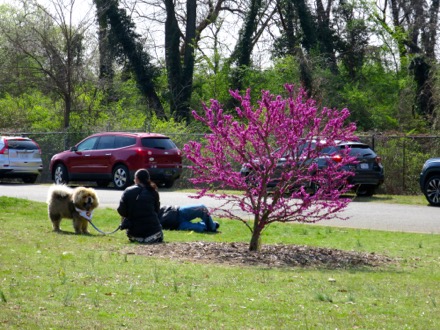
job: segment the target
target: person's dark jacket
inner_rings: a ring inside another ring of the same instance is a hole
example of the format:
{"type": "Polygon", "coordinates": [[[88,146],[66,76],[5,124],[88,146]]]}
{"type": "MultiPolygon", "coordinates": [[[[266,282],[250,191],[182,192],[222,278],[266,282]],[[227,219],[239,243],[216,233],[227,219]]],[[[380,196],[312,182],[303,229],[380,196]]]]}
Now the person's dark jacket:
{"type": "Polygon", "coordinates": [[[121,197],[120,203],[117,210],[120,215],[126,219],[123,223],[123,229],[127,229],[127,235],[134,237],[147,237],[161,231],[162,229],[159,221],[158,214],[160,207],[159,193],[151,187],[143,187],[139,185],[133,185],[124,191],[121,197]]]}
{"type": "Polygon", "coordinates": [[[164,206],[160,208],[159,213],[159,220],[161,224],[163,229],[171,230],[175,230],[178,229],[179,225],[178,215],[179,211],[179,207],[177,206],[164,206]]]}

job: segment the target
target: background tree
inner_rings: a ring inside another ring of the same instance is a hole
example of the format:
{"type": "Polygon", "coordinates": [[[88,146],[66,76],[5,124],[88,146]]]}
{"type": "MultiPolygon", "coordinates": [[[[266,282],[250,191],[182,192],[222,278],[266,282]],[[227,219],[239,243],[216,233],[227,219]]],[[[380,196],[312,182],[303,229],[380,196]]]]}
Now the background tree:
{"type": "MultiPolygon", "coordinates": [[[[170,52],[166,53],[164,27],[167,21],[167,6],[160,0],[88,0],[99,7],[96,12],[72,11],[75,27],[87,26],[81,44],[81,57],[78,79],[74,79],[70,121],[70,129],[80,130],[96,127],[110,129],[130,123],[145,123],[154,115],[161,117],[161,112],[156,112],[154,104],[162,108],[167,117],[191,120],[190,109],[200,108],[200,100],[214,97],[225,104],[231,99],[227,91],[232,84],[241,89],[252,85],[252,94],[268,87],[277,94],[285,81],[300,83],[316,101],[330,106],[350,108],[352,118],[361,130],[389,130],[426,132],[438,125],[437,77],[438,57],[436,38],[438,27],[438,1],[362,0],[284,0],[274,1],[228,0],[174,1],[173,25],[176,38],[167,40],[170,52]],[[141,70],[152,68],[151,76],[135,74],[134,66],[121,43],[129,39],[135,56],[141,70]],[[119,37],[105,12],[110,4],[115,11],[115,22],[124,32],[119,37]],[[90,38],[99,24],[101,45],[99,62],[96,56],[96,34],[90,38]],[[139,94],[132,86],[141,87],[139,94]],[[152,93],[152,98],[148,99],[147,92],[152,93]]],[[[37,59],[46,64],[48,58],[37,46],[38,35],[33,36],[30,21],[35,26],[43,26],[44,19],[29,19],[36,16],[36,4],[44,4],[48,13],[45,17],[53,25],[47,31],[57,31],[61,35],[55,3],[74,3],[66,0],[32,1],[15,0],[18,16],[25,12],[28,20],[18,21],[2,14],[0,52],[0,97],[13,96],[7,100],[9,112],[16,99],[19,105],[22,94],[29,103],[33,99],[37,105],[41,100],[39,93],[51,98],[53,106],[47,108],[48,113],[64,123],[66,94],[56,93],[59,89],[48,76],[39,69],[37,59]],[[6,38],[13,35],[16,31],[15,41],[29,44],[28,51],[37,56],[32,58],[6,38]],[[26,97],[35,93],[35,97],[26,97]]],[[[59,42],[54,49],[66,49],[59,42]]],[[[25,126],[35,126],[27,120],[25,126]]],[[[60,78],[62,71],[57,69],[60,78]]]]}
{"type": "Polygon", "coordinates": [[[80,111],[75,106],[76,96],[76,86],[86,78],[86,68],[87,60],[84,51],[84,39],[88,25],[87,21],[73,22],[73,11],[74,1],[54,0],[49,3],[53,6],[53,12],[34,1],[23,1],[21,10],[11,13],[6,13],[2,18],[0,28],[8,43],[22,58],[21,64],[26,64],[26,68],[22,68],[21,73],[28,71],[32,75],[26,75],[36,83],[41,83],[48,94],[57,93],[62,99],[64,103],[63,118],[63,128],[67,129],[70,125],[70,116],[72,111],[80,111]]]}
{"type": "Polygon", "coordinates": [[[190,168],[193,173],[191,181],[197,186],[202,185],[196,197],[208,196],[225,202],[218,211],[220,216],[243,221],[253,233],[249,248],[253,251],[259,250],[261,233],[272,222],[315,222],[333,217],[339,217],[337,213],[347,205],[348,200],[339,197],[350,188],[346,184],[350,172],[340,170],[343,166],[354,161],[348,154],[348,149],[340,162],[318,170],[316,159],[320,156],[320,151],[327,146],[334,145],[336,140],[349,140],[354,138],[355,124],[346,124],[349,116],[347,108],[341,111],[324,108],[318,109],[314,101],[308,98],[302,89],[296,95],[292,85],[286,86],[287,98],[273,96],[267,91],[262,92],[262,96],[256,107],[252,106],[249,89],[243,97],[237,92],[230,93],[241,104],[236,109],[236,116],[226,114],[217,100],[212,100],[210,106],[204,105],[204,114],[192,113],[196,119],[206,125],[210,132],[205,136],[206,146],[199,142],[191,141],[182,149],[193,164],[190,168]],[[238,208],[253,216],[253,225],[232,211],[238,208]],[[244,178],[236,168],[242,164],[250,169],[250,174],[244,178]],[[242,194],[224,194],[216,191],[230,188],[245,192],[242,194]],[[304,187],[311,182],[320,188],[308,192],[304,187]],[[268,183],[277,178],[276,185],[269,193],[268,183]],[[286,161],[281,170],[278,165],[281,158],[286,161]],[[315,146],[310,142],[320,136],[315,146]]]}
{"type": "MultiPolygon", "coordinates": [[[[115,51],[115,55],[121,59],[127,58],[129,62],[129,66],[133,70],[139,88],[147,100],[150,107],[159,118],[166,118],[165,112],[160,100],[156,92],[154,80],[158,75],[158,70],[152,63],[150,55],[144,49],[140,39],[140,35],[135,32],[135,26],[131,19],[127,14],[125,9],[119,8],[117,0],[95,0],[100,21],[105,19],[102,16],[106,17],[111,27],[109,38],[109,42],[115,51]]],[[[106,58],[110,54],[101,54],[101,58],[106,58]]],[[[100,26],[105,28],[105,24],[103,21],[100,26]]],[[[102,38],[101,42],[106,42],[102,38]]]]}
{"type": "Polygon", "coordinates": [[[232,81],[231,88],[241,90],[244,85],[245,72],[251,67],[251,56],[254,45],[254,39],[257,31],[259,19],[262,11],[262,0],[250,0],[249,9],[245,16],[242,28],[240,29],[238,41],[236,44],[234,51],[231,55],[231,62],[235,63],[236,67],[232,72],[232,81]]]}
{"type": "Polygon", "coordinates": [[[440,0],[424,1],[411,0],[409,1],[397,0],[387,0],[377,5],[377,10],[375,14],[376,19],[391,36],[397,45],[401,69],[409,68],[416,84],[414,109],[416,114],[424,116],[431,125],[434,121],[435,109],[438,103],[433,92],[435,84],[434,78],[435,74],[435,63],[437,62],[435,54],[438,26],[438,19],[440,4],[440,0]]]}
{"type": "Polygon", "coordinates": [[[107,17],[106,13],[107,9],[111,2],[106,0],[94,0],[96,8],[96,16],[98,27],[99,62],[99,72],[100,86],[107,94],[109,98],[111,98],[113,81],[115,73],[114,67],[113,66],[115,58],[115,52],[112,48],[110,44],[110,26],[107,17]]]}
{"type": "Polygon", "coordinates": [[[294,57],[298,60],[301,74],[300,78],[302,85],[306,90],[310,97],[313,93],[313,81],[312,72],[306,55],[303,50],[304,49],[307,54],[311,54],[313,49],[317,47],[317,29],[309,8],[304,0],[286,1],[281,0],[277,7],[281,29],[281,36],[275,40],[273,53],[278,57],[283,57],[290,56],[294,57]],[[294,23],[298,21],[303,33],[299,32],[298,26],[294,23]]]}
{"type": "Polygon", "coordinates": [[[166,15],[165,26],[165,61],[166,63],[171,110],[176,120],[184,120],[189,122],[190,116],[190,103],[193,90],[193,81],[196,52],[203,31],[210,25],[215,23],[225,0],[218,0],[215,2],[209,2],[208,9],[204,12],[198,10],[197,0],[186,0],[186,7],[180,6],[179,8],[179,3],[171,0],[165,0],[166,15]],[[182,18],[177,11],[180,9],[185,12],[186,16],[182,18]]]}

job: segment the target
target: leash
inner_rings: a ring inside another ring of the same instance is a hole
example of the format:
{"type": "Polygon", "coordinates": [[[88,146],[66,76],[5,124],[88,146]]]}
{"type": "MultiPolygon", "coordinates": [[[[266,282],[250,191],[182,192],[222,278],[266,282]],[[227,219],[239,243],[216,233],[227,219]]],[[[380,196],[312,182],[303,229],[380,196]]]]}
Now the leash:
{"type": "Polygon", "coordinates": [[[111,232],[107,232],[107,233],[102,231],[97,227],[95,226],[91,220],[92,219],[87,219],[92,226],[99,232],[104,235],[109,235],[114,233],[118,231],[119,229],[120,231],[121,226],[119,225],[115,230],[111,232]]]}
{"type": "Polygon", "coordinates": [[[77,212],[78,212],[80,216],[87,220],[98,232],[104,235],[109,235],[114,233],[121,229],[121,225],[118,226],[114,231],[110,232],[107,233],[102,231],[97,227],[93,224],[92,219],[91,221],[92,217],[93,211],[88,211],[82,210],[76,207],[75,208],[77,212]]]}

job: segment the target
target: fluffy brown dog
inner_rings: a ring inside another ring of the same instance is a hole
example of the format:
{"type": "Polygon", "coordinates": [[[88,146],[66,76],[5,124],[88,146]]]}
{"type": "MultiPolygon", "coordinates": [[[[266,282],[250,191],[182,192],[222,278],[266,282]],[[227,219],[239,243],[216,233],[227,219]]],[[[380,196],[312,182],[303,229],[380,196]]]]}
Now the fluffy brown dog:
{"type": "Polygon", "coordinates": [[[57,232],[61,232],[60,223],[62,218],[73,219],[73,226],[76,234],[88,234],[88,223],[87,219],[91,219],[91,212],[98,207],[99,203],[98,197],[94,189],[90,188],[80,187],[73,189],[63,185],[53,185],[49,190],[47,199],[48,209],[48,214],[53,226],[53,230],[57,232]]]}

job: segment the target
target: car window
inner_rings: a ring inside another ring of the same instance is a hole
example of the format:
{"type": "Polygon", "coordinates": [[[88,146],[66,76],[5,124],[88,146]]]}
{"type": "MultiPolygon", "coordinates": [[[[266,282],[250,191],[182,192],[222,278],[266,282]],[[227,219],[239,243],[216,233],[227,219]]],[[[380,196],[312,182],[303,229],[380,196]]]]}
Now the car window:
{"type": "Polygon", "coordinates": [[[361,145],[358,144],[354,145],[344,145],[340,147],[343,148],[341,147],[345,148],[350,147],[350,155],[352,156],[361,157],[376,156],[375,152],[367,145],[361,145]]]}
{"type": "Polygon", "coordinates": [[[298,152],[300,155],[309,150],[314,150],[316,146],[316,143],[312,142],[306,142],[299,146],[298,151],[298,152]]]}
{"type": "Polygon", "coordinates": [[[110,136],[110,135],[108,136],[101,136],[95,149],[99,150],[106,149],[112,149],[114,148],[115,136],[110,136]]]}
{"type": "Polygon", "coordinates": [[[90,150],[94,149],[94,147],[98,139],[98,137],[92,137],[80,143],[77,147],[77,151],[81,151],[90,150]]]}
{"type": "Polygon", "coordinates": [[[298,148],[299,152],[299,154],[302,154],[308,152],[315,151],[321,154],[330,154],[335,152],[336,151],[334,146],[327,146],[323,143],[325,142],[318,143],[314,141],[310,142],[307,142],[303,144],[298,148]]]}
{"type": "Polygon", "coordinates": [[[9,149],[24,150],[36,150],[39,148],[38,147],[33,141],[29,140],[20,140],[8,139],[8,147],[9,149]]]}
{"type": "Polygon", "coordinates": [[[135,145],[136,141],[136,138],[132,137],[120,136],[116,136],[115,139],[114,147],[117,148],[127,147],[128,146],[135,145]]]}
{"type": "Polygon", "coordinates": [[[332,154],[336,152],[337,150],[338,149],[333,146],[326,146],[328,147],[324,147],[321,152],[323,154],[332,154]]]}
{"type": "Polygon", "coordinates": [[[176,148],[176,146],[172,140],[168,138],[142,138],[142,146],[149,148],[162,149],[167,150],[176,148]]]}

